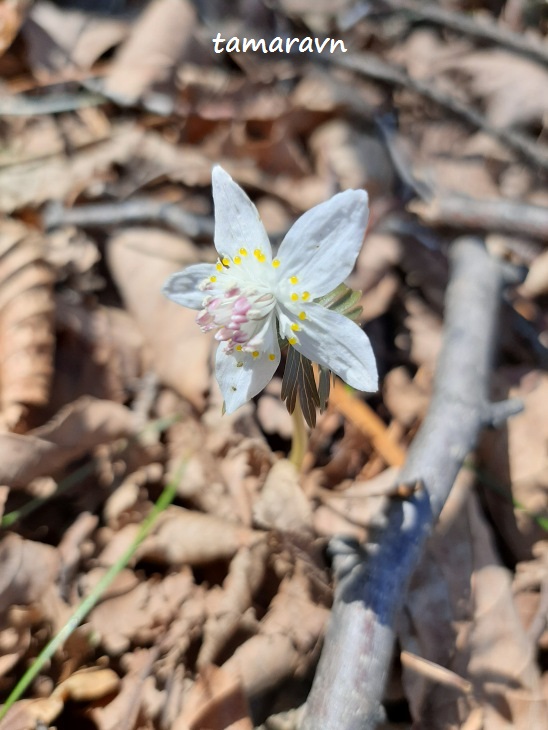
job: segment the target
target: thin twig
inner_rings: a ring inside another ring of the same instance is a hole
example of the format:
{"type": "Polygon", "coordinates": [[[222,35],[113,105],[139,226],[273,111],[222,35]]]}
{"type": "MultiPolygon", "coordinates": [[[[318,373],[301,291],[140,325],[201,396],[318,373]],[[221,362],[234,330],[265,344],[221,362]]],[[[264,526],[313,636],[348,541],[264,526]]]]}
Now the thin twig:
{"type": "Polygon", "coordinates": [[[531,165],[536,168],[548,171],[548,150],[518,131],[503,128],[495,127],[480,113],[459,100],[436,88],[431,83],[411,78],[404,69],[390,64],[371,54],[363,53],[356,53],[352,55],[337,54],[330,57],[329,63],[345,68],[381,82],[406,88],[441,107],[448,110],[472,126],[499,140],[518,153],[531,165]]]}
{"type": "Polygon", "coordinates": [[[84,205],[71,208],[66,208],[57,203],[50,204],[45,210],[43,218],[44,227],[49,230],[66,225],[71,225],[87,228],[99,228],[116,225],[132,223],[161,223],[170,227],[182,234],[194,238],[212,238],[214,226],[212,217],[193,214],[186,211],[178,204],[161,202],[144,198],[136,198],[131,200],[117,203],[108,203],[84,205]]]}
{"type": "Polygon", "coordinates": [[[302,730],[371,730],[382,717],[381,702],[394,642],[394,625],[411,575],[420,559],[424,544],[439,515],[465,457],[474,448],[480,428],[492,419],[493,411],[487,399],[490,369],[494,346],[502,277],[500,266],[487,254],[481,240],[466,237],[456,241],[452,249],[452,273],[446,296],[446,319],[443,348],[439,359],[434,393],[427,416],[408,453],[408,458],[398,478],[399,482],[424,485],[407,500],[390,502],[386,525],[377,545],[354,548],[340,541],[334,544],[334,564],[338,585],[329,628],[317,673],[309,698],[302,730]]]}

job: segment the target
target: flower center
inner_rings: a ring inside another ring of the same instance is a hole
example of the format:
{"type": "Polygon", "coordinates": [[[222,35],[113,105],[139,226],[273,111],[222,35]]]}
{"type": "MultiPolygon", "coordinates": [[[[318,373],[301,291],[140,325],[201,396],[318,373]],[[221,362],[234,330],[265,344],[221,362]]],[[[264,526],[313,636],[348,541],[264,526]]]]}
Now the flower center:
{"type": "Polygon", "coordinates": [[[203,332],[215,330],[215,339],[227,342],[226,351],[238,350],[254,354],[261,350],[270,321],[270,316],[276,304],[276,300],[269,287],[262,282],[254,282],[243,270],[235,271],[233,267],[228,266],[223,262],[224,266],[217,276],[213,276],[203,281],[199,288],[207,293],[202,304],[203,309],[198,313],[196,320],[203,332]]]}

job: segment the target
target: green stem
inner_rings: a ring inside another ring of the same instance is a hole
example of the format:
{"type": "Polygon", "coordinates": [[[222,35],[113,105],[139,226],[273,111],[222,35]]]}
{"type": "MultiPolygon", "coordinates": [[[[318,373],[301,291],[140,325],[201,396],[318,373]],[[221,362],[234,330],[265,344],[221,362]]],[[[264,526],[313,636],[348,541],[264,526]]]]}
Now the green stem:
{"type": "Polygon", "coordinates": [[[295,408],[292,414],[293,424],[293,430],[292,445],[288,460],[295,465],[297,469],[301,469],[308,445],[308,436],[299,399],[297,399],[295,408]]]}
{"type": "Polygon", "coordinates": [[[11,692],[0,711],[0,720],[4,717],[9,709],[22,695],[47,661],[51,658],[99,601],[104,593],[117,575],[130,561],[138,547],[151,531],[159,514],[167,508],[174,498],[187,460],[183,460],[170,483],[165,487],[151,511],[143,521],[136,536],[131,544],[119,559],[106,572],[91,592],[77,607],[69,619],[61,629],[42,650],[11,692]]]}

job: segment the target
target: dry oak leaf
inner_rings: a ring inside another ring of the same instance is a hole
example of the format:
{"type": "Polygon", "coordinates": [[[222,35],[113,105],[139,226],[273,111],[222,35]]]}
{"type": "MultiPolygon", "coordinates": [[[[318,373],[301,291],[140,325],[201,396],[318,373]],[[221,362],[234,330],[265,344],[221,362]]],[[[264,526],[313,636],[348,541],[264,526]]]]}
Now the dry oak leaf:
{"type": "Polygon", "coordinates": [[[21,223],[7,219],[0,219],[0,419],[9,427],[16,426],[23,414],[25,405],[43,406],[47,403],[53,371],[53,355],[55,341],[53,319],[54,304],[53,295],[53,276],[43,257],[43,247],[39,236],[21,223]]]}
{"type": "Polygon", "coordinates": [[[120,290],[124,302],[140,328],[150,351],[150,356],[160,378],[199,409],[203,408],[209,383],[209,358],[211,346],[211,338],[203,334],[195,324],[195,312],[174,305],[163,296],[161,290],[166,278],[181,266],[199,262],[198,254],[190,242],[160,230],[148,228],[130,228],[110,240],[108,250],[108,263],[115,281],[120,290]]]}
{"type": "Polygon", "coordinates": [[[75,459],[83,455],[97,445],[136,434],[140,425],[139,417],[125,406],[109,401],[83,397],[63,409],[45,425],[25,435],[9,434],[0,434],[0,483],[16,487],[25,487],[32,479],[45,474],[50,474],[62,468],[75,459]]]}

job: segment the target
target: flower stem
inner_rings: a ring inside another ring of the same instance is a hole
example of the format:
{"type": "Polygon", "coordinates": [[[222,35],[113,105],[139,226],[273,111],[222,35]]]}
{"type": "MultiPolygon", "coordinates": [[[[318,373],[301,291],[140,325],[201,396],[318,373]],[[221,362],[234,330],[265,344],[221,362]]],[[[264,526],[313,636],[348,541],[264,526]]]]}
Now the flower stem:
{"type": "Polygon", "coordinates": [[[292,415],[293,423],[293,430],[292,445],[289,457],[289,461],[294,464],[300,471],[307,449],[308,443],[308,436],[299,399],[298,398],[292,415]]]}

